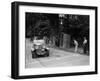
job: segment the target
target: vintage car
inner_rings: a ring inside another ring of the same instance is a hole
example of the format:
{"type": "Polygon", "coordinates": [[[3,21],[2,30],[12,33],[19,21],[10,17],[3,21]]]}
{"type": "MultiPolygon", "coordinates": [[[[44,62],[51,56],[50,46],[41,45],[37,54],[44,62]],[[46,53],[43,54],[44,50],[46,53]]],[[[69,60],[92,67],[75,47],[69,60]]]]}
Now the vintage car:
{"type": "Polygon", "coordinates": [[[33,44],[31,48],[32,58],[36,58],[41,56],[45,56],[45,57],[49,56],[49,49],[46,45],[44,39],[36,38],[33,40],[33,44]]]}

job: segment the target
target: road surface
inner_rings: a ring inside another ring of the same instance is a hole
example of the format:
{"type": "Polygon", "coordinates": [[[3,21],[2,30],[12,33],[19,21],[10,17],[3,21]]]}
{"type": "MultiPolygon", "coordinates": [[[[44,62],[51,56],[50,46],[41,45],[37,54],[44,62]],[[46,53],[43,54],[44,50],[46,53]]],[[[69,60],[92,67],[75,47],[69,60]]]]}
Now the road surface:
{"type": "Polygon", "coordinates": [[[26,62],[25,60],[25,67],[28,68],[33,68],[48,67],[60,67],[64,66],[62,67],[67,66],[65,67],[70,66],[78,66],[89,65],[89,56],[88,55],[84,55],[76,53],[64,51],[65,50],[61,50],[54,48],[50,48],[50,56],[49,57],[45,57],[37,58],[32,59],[31,50],[32,49],[30,49],[32,44],[30,43],[26,43],[26,47],[25,58],[26,62]]]}

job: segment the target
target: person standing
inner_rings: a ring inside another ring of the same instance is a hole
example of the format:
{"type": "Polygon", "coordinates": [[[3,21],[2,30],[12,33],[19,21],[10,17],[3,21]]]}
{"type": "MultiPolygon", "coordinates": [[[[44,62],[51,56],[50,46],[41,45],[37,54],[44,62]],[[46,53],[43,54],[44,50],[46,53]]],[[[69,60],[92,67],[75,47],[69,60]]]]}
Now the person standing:
{"type": "Polygon", "coordinates": [[[86,54],[87,50],[87,41],[86,37],[84,37],[83,46],[83,53],[86,54]]]}
{"type": "Polygon", "coordinates": [[[78,41],[74,39],[73,41],[74,41],[75,48],[74,52],[76,53],[78,50],[78,41]]]}

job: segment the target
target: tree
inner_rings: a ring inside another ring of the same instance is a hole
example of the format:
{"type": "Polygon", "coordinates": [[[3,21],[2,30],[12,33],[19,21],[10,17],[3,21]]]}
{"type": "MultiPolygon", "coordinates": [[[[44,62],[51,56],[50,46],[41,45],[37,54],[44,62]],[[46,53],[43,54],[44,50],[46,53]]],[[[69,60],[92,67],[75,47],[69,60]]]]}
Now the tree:
{"type": "Polygon", "coordinates": [[[26,37],[29,36],[30,37],[31,35],[31,37],[37,34],[41,33],[41,35],[47,35],[48,36],[53,35],[53,36],[57,35],[58,27],[57,29],[58,25],[57,27],[58,23],[57,25],[58,21],[57,22],[58,18],[58,15],[56,14],[52,14],[38,13],[26,13],[26,37]]]}
{"type": "Polygon", "coordinates": [[[73,36],[77,36],[78,37],[83,35],[84,34],[85,36],[85,34],[89,29],[89,16],[87,15],[65,15],[64,22],[64,31],[63,32],[67,33],[73,36]],[[83,32],[84,33],[82,33],[82,32],[83,32]]]}

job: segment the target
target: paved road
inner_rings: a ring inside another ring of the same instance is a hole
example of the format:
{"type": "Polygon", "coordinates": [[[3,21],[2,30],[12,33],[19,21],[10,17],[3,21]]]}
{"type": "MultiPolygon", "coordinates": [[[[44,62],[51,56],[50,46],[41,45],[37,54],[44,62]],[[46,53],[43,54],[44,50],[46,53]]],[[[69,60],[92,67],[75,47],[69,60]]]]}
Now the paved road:
{"type": "Polygon", "coordinates": [[[52,48],[50,50],[50,56],[48,57],[44,57],[32,59],[30,48],[31,48],[31,43],[27,44],[26,45],[26,49],[27,47],[26,52],[26,56],[25,54],[26,58],[26,62],[25,65],[26,63],[25,67],[28,68],[33,68],[48,67],[56,67],[60,66],[58,67],[65,66],[76,66],[89,65],[89,56],[85,55],[83,55],[76,53],[69,52],[62,50],[60,50],[52,48]]]}

